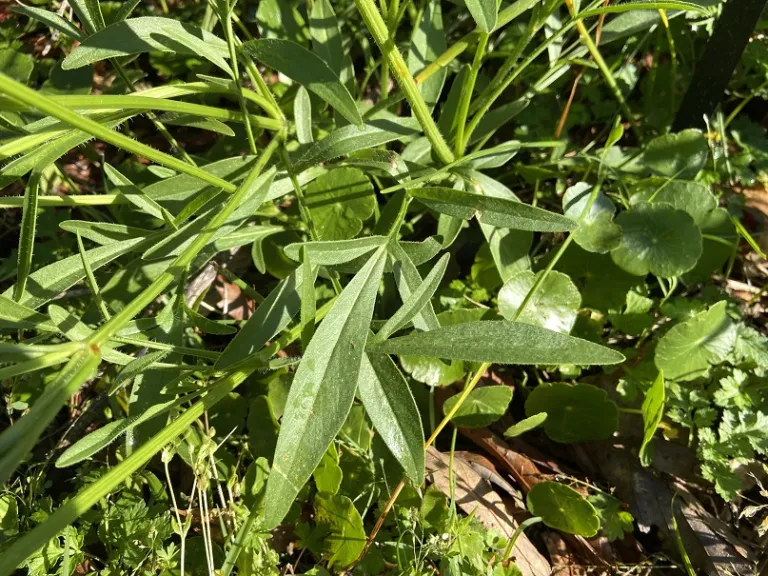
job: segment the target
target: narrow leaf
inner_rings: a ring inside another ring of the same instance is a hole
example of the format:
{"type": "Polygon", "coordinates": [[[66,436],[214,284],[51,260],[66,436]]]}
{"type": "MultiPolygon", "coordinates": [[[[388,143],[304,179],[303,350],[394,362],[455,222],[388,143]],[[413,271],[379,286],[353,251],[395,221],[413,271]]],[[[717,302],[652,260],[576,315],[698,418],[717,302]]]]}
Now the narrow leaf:
{"type": "Polygon", "coordinates": [[[467,7],[476,23],[479,30],[488,33],[493,31],[496,26],[498,14],[498,4],[497,0],[464,0],[467,7]]]}
{"type": "Polygon", "coordinates": [[[300,144],[309,144],[313,142],[311,101],[308,91],[304,86],[300,86],[294,99],[294,116],[296,127],[296,131],[297,139],[300,144]]]}
{"type": "Polygon", "coordinates": [[[450,258],[450,254],[445,254],[438,262],[436,266],[432,269],[418,288],[412,292],[410,296],[390,319],[388,320],[371,341],[372,342],[378,342],[386,339],[413,319],[424,307],[430,300],[439,286],[442,280],[450,258]]]}
{"type": "Polygon", "coordinates": [[[479,222],[495,226],[520,230],[553,232],[558,231],[569,231],[576,228],[576,223],[564,216],[512,200],[473,194],[449,188],[440,187],[410,188],[407,193],[428,207],[438,212],[467,220],[476,215],[479,222]]]}
{"type": "Polygon", "coordinates": [[[247,54],[304,86],[330,105],[351,123],[363,127],[363,121],[356,104],[349,92],[325,61],[299,44],[289,40],[277,39],[260,39],[243,43],[243,49],[247,54]]]}
{"type": "Polygon", "coordinates": [[[42,172],[36,170],[31,175],[25,189],[21,228],[19,240],[17,268],[17,280],[14,290],[14,300],[20,301],[24,293],[32,263],[38,204],[38,198],[39,188],[42,172]]]}
{"type": "Polygon", "coordinates": [[[365,255],[387,243],[389,238],[382,236],[369,236],[371,237],[357,238],[348,240],[322,241],[289,244],[284,250],[285,255],[300,263],[302,249],[306,251],[313,265],[324,266],[331,266],[346,263],[365,255]]]}
{"type": "Polygon", "coordinates": [[[640,460],[643,466],[650,466],[652,457],[651,445],[656,431],[663,417],[665,401],[665,384],[663,372],[661,370],[658,376],[650,388],[646,393],[644,401],[641,408],[643,419],[644,428],[643,439],[639,454],[640,460]]]}
{"type": "Polygon", "coordinates": [[[54,12],[33,6],[17,5],[11,8],[12,12],[25,15],[33,19],[37,20],[70,38],[80,41],[84,40],[85,34],[76,26],[61,16],[54,12]]]}
{"type": "Polygon", "coordinates": [[[419,332],[370,345],[371,351],[402,355],[411,355],[503,364],[560,365],[570,364],[583,365],[617,364],[623,362],[625,356],[609,348],[584,340],[531,325],[504,321],[474,321],[460,324],[447,326],[425,332],[419,332]]]}
{"type": "Polygon", "coordinates": [[[275,527],[283,520],[300,489],[309,478],[333,439],[344,424],[354,399],[370,323],[386,256],[385,248],[380,248],[345,288],[316,332],[306,351],[293,380],[287,401],[264,502],[266,526],[275,527]]]}
{"type": "MultiPolygon", "coordinates": [[[[407,57],[408,70],[413,77],[439,57],[447,48],[443,27],[442,8],[440,2],[427,2],[418,25],[414,28],[407,57]]],[[[429,110],[432,111],[438,101],[443,88],[447,72],[447,68],[441,68],[424,82],[419,85],[419,90],[429,110]]]]}
{"type": "Polygon", "coordinates": [[[309,24],[310,31],[312,38],[312,48],[314,53],[318,55],[339,78],[343,78],[342,73],[346,63],[342,43],[342,38],[335,13],[329,0],[314,0],[311,5],[309,24]]]}
{"type": "Polygon", "coordinates": [[[10,299],[5,296],[0,296],[0,327],[4,328],[8,328],[54,332],[58,331],[58,327],[50,321],[48,317],[10,299]]]}
{"type": "Polygon", "coordinates": [[[388,355],[364,354],[358,382],[359,395],[376,431],[382,438],[392,454],[401,466],[407,477],[417,485],[422,484],[424,473],[424,435],[418,410],[409,386],[399,369],[388,355]]]}
{"type": "MultiPolygon", "coordinates": [[[[418,290],[423,283],[419,272],[410,256],[400,243],[395,242],[390,245],[391,254],[395,262],[393,269],[395,279],[402,302],[408,302],[411,298],[411,294],[418,290]]],[[[421,311],[412,319],[415,328],[426,331],[436,329],[440,326],[431,303],[427,302],[421,311]]]]}

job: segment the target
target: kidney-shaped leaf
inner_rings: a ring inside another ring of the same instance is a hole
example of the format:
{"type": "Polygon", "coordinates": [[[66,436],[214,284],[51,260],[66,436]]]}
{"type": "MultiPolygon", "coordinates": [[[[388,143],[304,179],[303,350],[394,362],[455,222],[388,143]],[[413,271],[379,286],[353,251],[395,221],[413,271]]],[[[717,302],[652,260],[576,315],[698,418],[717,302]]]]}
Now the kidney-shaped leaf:
{"type": "Polygon", "coordinates": [[[572,230],[577,227],[575,222],[564,216],[512,200],[469,193],[445,187],[410,188],[407,193],[428,207],[440,213],[468,220],[474,216],[482,223],[510,229],[550,232],[572,230]]]}
{"type": "Polygon", "coordinates": [[[678,276],[694,268],[702,250],[702,240],[701,233],[691,217],[685,212],[676,209],[667,203],[655,203],[649,204],[639,204],[620,214],[616,220],[622,231],[621,244],[611,252],[611,257],[618,266],[634,275],[643,276],[649,273],[666,278],[678,276]]]}
{"type": "Polygon", "coordinates": [[[309,343],[291,385],[265,497],[265,524],[274,528],[283,520],[300,489],[309,478],[338,432],[344,424],[353,402],[380,279],[383,273],[386,251],[382,246],[345,288],[309,343]]]}
{"type": "MultiPolygon", "coordinates": [[[[615,207],[610,199],[600,191],[590,209],[579,223],[578,229],[574,231],[574,240],[583,248],[591,252],[606,253],[619,245],[621,237],[621,230],[613,221],[615,207]]],[[[591,184],[580,182],[567,189],[563,197],[563,210],[565,215],[574,220],[578,221],[587,206],[593,188],[591,184]]]]}
{"type": "Polygon", "coordinates": [[[502,364],[553,365],[575,364],[580,365],[598,365],[617,364],[624,361],[623,355],[609,348],[584,340],[528,324],[503,321],[473,321],[434,329],[427,332],[418,332],[371,345],[371,350],[390,354],[427,356],[441,358],[502,364]]]}
{"type": "Polygon", "coordinates": [[[563,443],[573,443],[610,438],[618,426],[618,409],[615,403],[607,398],[606,392],[592,385],[586,384],[571,385],[564,383],[545,383],[536,387],[529,396],[525,405],[526,415],[531,416],[544,412],[548,415],[543,427],[550,439],[563,443]]]}
{"type": "Polygon", "coordinates": [[[549,527],[560,531],[585,537],[592,537],[597,533],[600,527],[599,517],[593,505],[579,493],[567,486],[554,482],[545,481],[535,484],[528,493],[526,501],[529,511],[536,516],[541,517],[543,522],[549,527]]]}
{"type": "Polygon", "coordinates": [[[276,39],[260,39],[243,43],[243,50],[249,55],[302,85],[329,104],[351,123],[362,127],[363,122],[354,100],[339,78],[322,58],[292,40],[276,39]]]}
{"type": "Polygon", "coordinates": [[[654,139],[647,144],[643,159],[643,163],[656,173],[665,177],[692,178],[703,168],[706,163],[709,149],[705,138],[702,132],[696,129],[687,129],[675,134],[665,134],[654,139]]]}
{"type": "Polygon", "coordinates": [[[660,339],[657,345],[654,358],[657,368],[663,372],[666,378],[673,380],[692,380],[704,374],[711,364],[721,363],[734,347],[736,336],[736,329],[726,312],[726,301],[721,301],[711,307],[708,311],[700,313],[691,319],[675,326],[660,339]]]}
{"type": "Polygon", "coordinates": [[[229,57],[227,45],[222,39],[194,25],[169,18],[157,17],[139,17],[115,23],[88,37],[63,60],[61,69],[68,70],[78,68],[106,59],[148,52],[168,52],[197,55],[220,65],[222,60],[229,57]]]}
{"type": "MultiPolygon", "coordinates": [[[[453,416],[451,420],[455,425],[466,428],[482,428],[490,425],[504,415],[512,398],[512,389],[507,386],[500,385],[477,388],[471,392],[453,416]]],[[[447,399],[443,406],[443,412],[447,415],[452,410],[461,394],[457,394],[447,399]]]]}
{"type": "Polygon", "coordinates": [[[381,354],[364,354],[358,384],[360,398],[374,427],[403,469],[407,477],[418,485],[422,484],[424,473],[424,436],[418,409],[407,382],[395,364],[389,356],[381,354]]]}
{"type": "Polygon", "coordinates": [[[306,204],[317,231],[319,239],[328,241],[354,238],[362,229],[362,222],[373,215],[376,203],[373,186],[365,173],[356,168],[344,167],[329,172],[320,176],[305,188],[306,204]]]}
{"type": "Polygon", "coordinates": [[[706,225],[711,212],[717,208],[717,200],[706,185],[701,183],[679,180],[665,182],[659,190],[649,190],[633,195],[630,200],[632,205],[649,201],[652,197],[654,203],[659,202],[670,204],[675,208],[687,212],[701,229],[706,225]]]}

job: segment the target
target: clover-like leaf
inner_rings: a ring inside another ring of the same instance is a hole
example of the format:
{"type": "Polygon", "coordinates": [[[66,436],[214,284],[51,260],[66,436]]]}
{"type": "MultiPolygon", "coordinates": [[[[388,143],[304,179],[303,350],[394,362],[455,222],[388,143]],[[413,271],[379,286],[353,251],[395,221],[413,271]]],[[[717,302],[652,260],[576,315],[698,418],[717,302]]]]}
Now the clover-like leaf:
{"type": "Polygon", "coordinates": [[[687,129],[675,134],[668,134],[657,137],[647,144],[643,157],[643,163],[652,170],[661,176],[683,178],[693,178],[706,164],[709,149],[705,138],[702,132],[696,129],[687,129]]]}
{"type": "Polygon", "coordinates": [[[609,438],[616,431],[618,424],[618,408],[614,402],[608,399],[606,392],[590,384],[545,383],[536,387],[529,396],[525,405],[526,413],[529,417],[542,412],[548,413],[543,426],[546,433],[552,440],[563,443],[575,443],[609,438]]]}
{"type": "MultiPolygon", "coordinates": [[[[500,418],[505,414],[513,395],[512,389],[507,386],[499,385],[478,388],[472,391],[458,409],[450,420],[457,426],[467,428],[482,428],[488,426],[500,418]]],[[[443,406],[443,411],[446,415],[452,410],[459,398],[460,393],[447,399],[443,406]]]]}
{"type": "Polygon", "coordinates": [[[543,272],[535,274],[530,271],[523,271],[511,277],[501,289],[498,296],[499,310],[502,316],[507,319],[537,325],[558,332],[569,333],[575,323],[578,310],[581,304],[581,295],[568,275],[555,271],[550,272],[518,317],[517,315],[520,307],[532,287],[543,272]]]}
{"type": "Polygon", "coordinates": [[[675,326],[660,339],[657,345],[654,358],[657,368],[663,371],[666,378],[674,380],[692,380],[704,374],[711,365],[722,362],[733,348],[736,338],[736,329],[727,314],[725,301],[721,301],[689,320],[675,326]]]}
{"type": "Polygon", "coordinates": [[[611,252],[612,258],[617,265],[631,274],[643,276],[649,273],[666,278],[678,276],[694,268],[702,250],[702,240],[701,233],[690,215],[667,204],[655,202],[651,204],[638,204],[618,216],[616,220],[622,231],[621,244],[611,252]]]}
{"type": "MultiPolygon", "coordinates": [[[[579,223],[578,227],[573,233],[574,241],[587,251],[600,253],[606,253],[619,245],[621,238],[621,230],[613,221],[615,207],[611,200],[601,190],[590,208],[579,223]]],[[[579,221],[587,205],[593,190],[593,185],[584,182],[580,182],[567,189],[563,197],[563,210],[565,215],[575,221],[579,221]]]]}
{"type": "Polygon", "coordinates": [[[339,168],[321,176],[307,186],[305,192],[307,206],[317,229],[319,239],[327,241],[353,238],[362,230],[362,221],[370,217],[373,213],[375,205],[375,198],[371,182],[363,172],[355,168],[339,168]]]}
{"type": "Polygon", "coordinates": [[[588,537],[594,536],[600,528],[600,520],[594,506],[580,494],[568,486],[554,482],[545,481],[535,484],[528,493],[526,501],[529,511],[533,514],[542,518],[543,523],[551,528],[572,534],[588,537]]]}

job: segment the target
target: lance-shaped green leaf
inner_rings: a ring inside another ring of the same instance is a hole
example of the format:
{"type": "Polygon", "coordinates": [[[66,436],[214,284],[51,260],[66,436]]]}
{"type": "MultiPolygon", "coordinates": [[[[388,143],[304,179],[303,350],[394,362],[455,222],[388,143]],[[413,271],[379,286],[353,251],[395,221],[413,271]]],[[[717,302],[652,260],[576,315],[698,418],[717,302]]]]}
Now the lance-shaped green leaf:
{"type": "Polygon", "coordinates": [[[108,393],[111,395],[124,383],[129,381],[146,371],[168,356],[170,352],[165,349],[160,351],[152,352],[135,358],[121,369],[117,374],[111,384],[108,393]]]}
{"type": "Polygon", "coordinates": [[[68,70],[82,67],[106,59],[148,52],[165,52],[196,55],[209,60],[213,54],[217,59],[228,59],[229,54],[226,42],[215,35],[194,25],[169,18],[157,17],[140,17],[117,22],[89,36],[63,60],[62,69],[68,70]]]}
{"type": "Polygon", "coordinates": [[[89,34],[93,34],[99,30],[105,28],[105,23],[98,0],[72,0],[70,3],[75,13],[82,24],[89,34]]]}
{"type": "MultiPolygon", "coordinates": [[[[52,303],[48,308],[48,312],[51,319],[61,333],[65,334],[68,339],[74,342],[86,341],[94,331],[65,309],[52,303]]],[[[116,350],[112,349],[112,345],[107,344],[101,348],[101,355],[104,360],[119,365],[126,365],[131,362],[135,358],[116,350]]]]}
{"type": "Polygon", "coordinates": [[[344,54],[342,37],[336,16],[329,0],[315,0],[311,6],[309,25],[312,41],[312,51],[325,61],[333,72],[345,83],[353,77],[352,63],[350,58],[344,54]]]}
{"type": "Polygon", "coordinates": [[[242,48],[248,55],[283,74],[302,85],[326,102],[351,123],[362,127],[363,122],[354,99],[338,77],[323,59],[302,46],[290,40],[278,39],[260,39],[244,43],[242,48]]]}
{"type": "Polygon", "coordinates": [[[313,142],[312,123],[312,113],[310,96],[307,90],[304,86],[300,86],[296,93],[294,100],[294,117],[296,128],[297,141],[301,144],[309,144],[313,142]]]}
{"type": "MultiPolygon", "coordinates": [[[[411,295],[423,284],[421,276],[415,264],[400,242],[394,242],[389,245],[393,261],[393,273],[402,302],[410,301],[411,295]]],[[[432,330],[440,326],[431,303],[428,300],[422,309],[413,319],[414,326],[420,330],[432,330]]]]}
{"type": "Polygon", "coordinates": [[[445,254],[427,276],[417,289],[413,291],[400,308],[387,321],[371,341],[376,342],[386,340],[390,336],[409,322],[425,307],[434,294],[442,280],[450,258],[450,254],[445,254]]]}
{"type": "Polygon", "coordinates": [[[37,214],[39,188],[42,172],[34,171],[31,175],[25,189],[21,228],[18,247],[17,274],[17,280],[14,291],[14,299],[19,302],[23,296],[32,263],[35,233],[37,214]]]}
{"type": "MultiPolygon", "coordinates": [[[[407,58],[408,71],[414,76],[435,60],[447,49],[443,27],[441,2],[428,2],[423,11],[418,26],[414,27],[411,39],[411,43],[407,58]]],[[[441,67],[439,70],[419,85],[419,90],[429,110],[432,111],[440,97],[447,72],[446,68],[441,67]]]]}
{"type": "Polygon", "coordinates": [[[511,426],[503,433],[506,438],[514,438],[536,428],[545,422],[548,416],[546,412],[541,412],[517,422],[511,426]]]}
{"type": "Polygon", "coordinates": [[[650,388],[646,393],[644,401],[641,408],[644,428],[643,439],[639,454],[640,460],[643,466],[649,466],[651,462],[652,456],[651,446],[656,431],[663,417],[665,402],[665,382],[663,372],[660,371],[658,376],[650,388]]]}
{"type": "Polygon", "coordinates": [[[96,222],[77,220],[67,220],[59,224],[59,228],[68,232],[75,234],[79,234],[83,238],[88,239],[100,245],[105,245],[143,237],[147,237],[157,232],[146,229],[106,222],[96,222]]]}
{"type": "Polygon", "coordinates": [[[444,187],[409,188],[408,194],[430,208],[440,213],[468,220],[476,216],[479,222],[495,226],[520,230],[553,232],[560,231],[569,231],[576,228],[576,222],[564,216],[519,202],[502,198],[484,196],[444,187]]]}
{"type": "Polygon", "coordinates": [[[122,435],[139,425],[169,411],[174,407],[182,405],[198,396],[200,392],[193,392],[180,399],[155,404],[140,414],[127,418],[122,418],[109,423],[95,431],[86,435],[62,453],[55,463],[56,468],[65,468],[86,460],[106,447],[122,435]]]}
{"type": "Polygon", "coordinates": [[[498,4],[497,0],[464,0],[465,4],[470,12],[477,25],[478,29],[483,32],[492,32],[496,26],[498,15],[498,4]]]}
{"type": "MultiPolygon", "coordinates": [[[[86,275],[80,255],[76,254],[37,270],[29,276],[27,288],[19,303],[29,308],[37,308],[83,279],[86,275]]],[[[118,242],[85,251],[85,253],[92,270],[102,267],[120,256],[148,245],[148,239],[141,238],[118,242]]],[[[2,295],[11,298],[16,288],[10,287],[2,295]]]]}
{"type": "Polygon", "coordinates": [[[300,266],[278,285],[259,306],[254,314],[246,323],[225,349],[215,366],[217,370],[225,370],[242,361],[258,351],[276,334],[287,326],[300,309],[300,302],[299,291],[302,281],[302,270],[300,266]]]}
{"type": "Polygon", "coordinates": [[[375,429],[403,469],[407,477],[419,486],[423,480],[424,470],[424,436],[418,409],[408,384],[397,366],[389,356],[381,354],[364,354],[358,382],[359,395],[375,429]]]}
{"type": "Polygon", "coordinates": [[[93,376],[100,362],[99,350],[91,347],[85,347],[78,351],[60,372],[54,381],[48,385],[26,415],[0,434],[0,483],[5,484],[18,466],[32,449],[40,436],[64,405],[71,394],[75,393],[86,380],[93,376]]]}
{"type": "Polygon", "coordinates": [[[37,330],[51,332],[57,332],[58,328],[47,316],[16,302],[5,296],[0,296],[0,327],[29,330],[37,330]]]}
{"type": "Polygon", "coordinates": [[[294,165],[294,171],[298,173],[318,164],[360,150],[373,148],[392,141],[412,136],[420,131],[420,126],[417,120],[413,118],[393,118],[391,119],[379,119],[370,121],[361,127],[350,125],[334,130],[325,138],[313,144],[296,159],[294,165]]]}
{"type": "Polygon", "coordinates": [[[312,265],[321,266],[331,266],[346,263],[365,255],[387,243],[389,238],[382,236],[369,236],[371,237],[358,238],[347,240],[292,243],[284,248],[285,255],[297,262],[301,262],[301,250],[304,249],[309,257],[312,265]]]}
{"type": "Polygon", "coordinates": [[[282,521],[299,491],[309,478],[333,439],[344,424],[353,402],[376,297],[386,258],[386,251],[382,246],[345,288],[313,337],[297,370],[290,389],[265,498],[265,525],[275,527],[282,521]]]}
{"type": "Polygon", "coordinates": [[[427,332],[418,332],[371,345],[369,350],[391,354],[425,356],[450,359],[503,364],[545,365],[607,365],[622,363],[625,356],[609,348],[584,340],[531,325],[504,321],[473,321],[434,329],[427,332]]]}
{"type": "Polygon", "coordinates": [[[85,34],[76,26],[61,16],[54,12],[33,6],[19,5],[11,7],[11,10],[16,13],[25,15],[31,18],[39,21],[70,38],[80,41],[84,40],[85,34]]]}
{"type": "Polygon", "coordinates": [[[209,334],[215,334],[222,335],[235,333],[237,330],[234,326],[222,323],[212,320],[192,309],[193,308],[186,307],[186,313],[194,326],[204,333],[209,334]]]}

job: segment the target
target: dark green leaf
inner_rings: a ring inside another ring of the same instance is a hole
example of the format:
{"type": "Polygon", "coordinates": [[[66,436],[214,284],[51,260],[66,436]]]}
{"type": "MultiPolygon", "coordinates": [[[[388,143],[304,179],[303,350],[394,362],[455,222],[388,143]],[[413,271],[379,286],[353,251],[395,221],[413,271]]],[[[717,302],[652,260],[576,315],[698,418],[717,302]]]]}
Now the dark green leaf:
{"type": "Polygon", "coordinates": [[[580,494],[570,487],[554,482],[544,481],[534,485],[528,493],[526,501],[529,511],[533,514],[542,518],[543,522],[549,527],[560,531],[585,537],[592,537],[597,533],[600,527],[600,521],[594,506],[580,494]]]}
{"type": "Polygon", "coordinates": [[[659,175],[684,179],[693,179],[706,163],[709,150],[705,137],[700,130],[688,129],[675,134],[665,134],[654,139],[647,144],[643,157],[643,163],[659,175]]]}
{"type": "Polygon", "coordinates": [[[606,392],[592,385],[586,384],[571,385],[564,383],[545,383],[536,387],[526,400],[525,409],[528,417],[544,412],[548,415],[544,425],[544,430],[551,439],[563,443],[573,443],[610,438],[618,427],[618,409],[615,403],[607,398],[606,392]]]}
{"type": "Polygon", "coordinates": [[[35,170],[30,177],[25,189],[20,236],[19,237],[17,269],[17,280],[14,290],[14,298],[17,302],[22,300],[32,263],[37,215],[39,187],[42,173],[35,170]]]}
{"type": "Polygon", "coordinates": [[[344,83],[353,76],[352,63],[348,56],[345,56],[342,44],[342,38],[336,16],[329,0],[314,0],[311,6],[309,25],[312,38],[312,44],[313,52],[322,58],[333,72],[344,83]]]}
{"type": "Polygon", "coordinates": [[[606,253],[618,246],[621,240],[622,231],[613,221],[615,207],[611,200],[600,191],[588,212],[581,218],[594,187],[588,183],[580,182],[567,189],[563,197],[563,211],[566,216],[580,223],[578,227],[573,233],[574,239],[582,248],[591,252],[606,253]]]}
{"type": "Polygon", "coordinates": [[[688,214],[667,204],[654,202],[653,204],[637,204],[618,216],[616,222],[622,230],[622,238],[619,246],[611,251],[611,257],[618,266],[632,274],[643,276],[649,273],[666,278],[678,276],[694,268],[702,250],[702,235],[693,220],[688,214]]]}
{"type": "Polygon", "coordinates": [[[305,188],[306,204],[317,232],[319,240],[341,240],[353,238],[361,231],[363,221],[372,216],[376,203],[373,186],[367,176],[361,171],[355,168],[340,168],[320,176],[305,188]]]}
{"type": "Polygon", "coordinates": [[[354,100],[339,78],[325,61],[299,44],[289,40],[275,39],[261,39],[243,43],[243,50],[252,57],[283,74],[307,88],[330,105],[351,123],[363,127],[363,122],[354,100]]]}
{"type": "Polygon", "coordinates": [[[25,15],[39,21],[69,37],[81,41],[85,38],[85,34],[76,26],[69,21],[58,15],[57,13],[33,6],[17,5],[11,8],[12,12],[25,15]]]}
{"type": "MultiPolygon", "coordinates": [[[[512,389],[507,386],[501,385],[497,386],[487,386],[475,389],[468,396],[450,420],[457,426],[467,428],[483,428],[488,426],[504,415],[512,399],[512,389]]],[[[443,406],[443,412],[447,415],[453,408],[461,394],[457,394],[447,399],[443,406]]]]}
{"type": "Polygon", "coordinates": [[[634,518],[631,514],[623,509],[622,502],[615,498],[603,492],[589,496],[588,500],[594,507],[600,519],[601,528],[610,542],[624,538],[625,534],[631,534],[634,528],[633,525],[634,518]]]}

